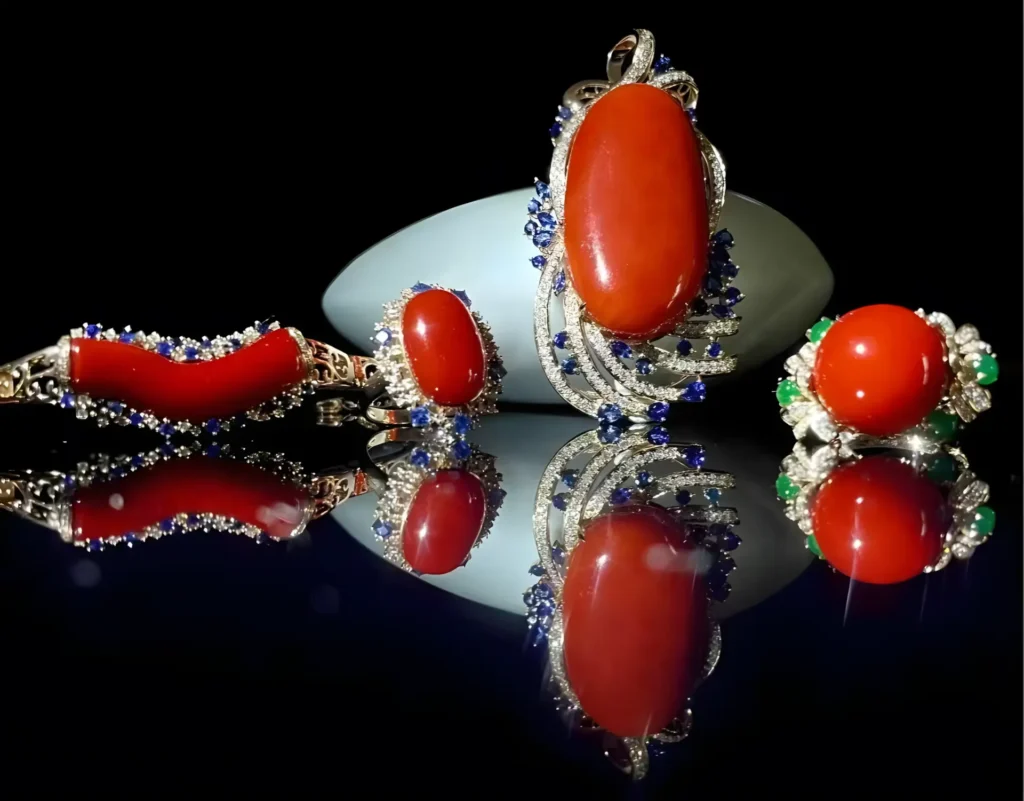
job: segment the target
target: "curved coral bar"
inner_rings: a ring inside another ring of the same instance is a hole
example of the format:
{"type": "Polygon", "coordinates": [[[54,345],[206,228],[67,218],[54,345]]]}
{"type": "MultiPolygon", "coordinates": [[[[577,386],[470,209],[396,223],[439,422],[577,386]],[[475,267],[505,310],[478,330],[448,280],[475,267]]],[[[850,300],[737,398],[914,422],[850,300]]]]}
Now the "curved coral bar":
{"type": "Polygon", "coordinates": [[[254,342],[220,358],[206,361],[173,361],[157,353],[129,343],[78,337],[71,339],[69,367],[71,385],[76,393],[121,402],[132,408],[175,421],[201,422],[213,418],[222,418],[247,411],[306,380],[309,369],[299,342],[287,328],[271,331],[254,342]]]}

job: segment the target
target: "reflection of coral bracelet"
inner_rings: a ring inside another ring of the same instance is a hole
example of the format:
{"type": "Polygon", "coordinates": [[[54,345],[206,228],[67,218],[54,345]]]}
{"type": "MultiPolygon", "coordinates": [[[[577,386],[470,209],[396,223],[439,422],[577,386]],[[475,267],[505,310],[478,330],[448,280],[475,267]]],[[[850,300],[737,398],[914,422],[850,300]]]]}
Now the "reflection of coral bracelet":
{"type": "MultiPolygon", "coordinates": [[[[198,339],[167,337],[124,329],[120,332],[93,323],[74,330],[57,344],[0,367],[0,402],[43,402],[75,410],[78,419],[91,419],[101,426],[113,424],[148,428],[168,437],[178,432],[218,434],[245,420],[266,420],[300,404],[304,395],[322,389],[368,389],[378,394],[365,412],[371,423],[427,425],[451,424],[460,413],[467,419],[460,426],[468,429],[475,415],[493,411],[503,371],[483,320],[469,310],[466,294],[420,284],[386,307],[391,326],[379,326],[377,360],[348,354],[274,323],[259,323],[233,335],[198,339]]],[[[349,403],[333,411],[334,417],[360,407],[349,403]]]]}

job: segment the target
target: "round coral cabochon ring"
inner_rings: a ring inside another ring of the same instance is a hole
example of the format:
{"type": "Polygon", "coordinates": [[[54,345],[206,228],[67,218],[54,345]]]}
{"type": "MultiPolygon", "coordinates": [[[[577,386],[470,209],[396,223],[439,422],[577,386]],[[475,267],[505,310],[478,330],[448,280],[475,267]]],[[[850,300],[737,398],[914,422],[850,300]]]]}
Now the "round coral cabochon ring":
{"type": "Polygon", "coordinates": [[[845,441],[898,438],[902,446],[914,449],[914,440],[953,440],[961,422],[969,422],[992,405],[988,386],[998,378],[998,365],[991,349],[972,324],[957,327],[942,313],[927,314],[892,305],[863,306],[834,320],[824,318],[807,332],[808,342],[784,364],[789,376],[779,382],[776,392],[784,420],[792,426],[797,440],[811,432],[826,442],[840,435],[845,441]]]}
{"type": "Polygon", "coordinates": [[[725,196],[725,169],[718,152],[696,127],[697,86],[687,73],[674,69],[666,56],[655,57],[654,37],[643,29],[617,43],[608,57],[607,80],[582,81],[567,90],[550,132],[554,146],[549,182],[536,182],[537,197],[530,201],[525,231],[539,251],[531,263],[541,271],[535,306],[535,345],[549,381],[567,402],[589,415],[623,414],[636,421],[664,421],[672,401],[701,402],[707,396],[703,376],[732,372],[737,360],[726,354],[720,339],[736,333],[739,323],[734,308],[744,297],[732,283],[739,269],[728,254],[734,242],[728,231],[715,231],[725,196]]]}

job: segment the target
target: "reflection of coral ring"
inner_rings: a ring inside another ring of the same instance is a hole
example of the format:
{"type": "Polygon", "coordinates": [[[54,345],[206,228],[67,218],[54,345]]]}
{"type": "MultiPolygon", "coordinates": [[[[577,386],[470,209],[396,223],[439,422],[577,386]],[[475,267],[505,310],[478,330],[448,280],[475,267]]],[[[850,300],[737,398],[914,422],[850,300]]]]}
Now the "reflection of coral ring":
{"type": "Polygon", "coordinates": [[[786,504],[786,513],[807,536],[807,547],[847,576],[860,581],[879,584],[895,583],[944,568],[952,558],[967,560],[994,530],[995,513],[986,505],[990,488],[969,470],[967,460],[957,448],[943,449],[931,441],[928,454],[919,448],[862,455],[833,441],[812,451],[799,441],[783,461],[775,489],[786,504]]]}
{"type": "Polygon", "coordinates": [[[368,454],[383,474],[383,486],[376,487],[380,497],[372,527],[376,540],[383,542],[385,558],[411,573],[436,575],[448,573],[468,562],[472,549],[479,545],[489,533],[505,495],[500,486],[502,476],[495,470],[495,458],[457,439],[452,446],[443,431],[438,435],[407,429],[391,429],[377,433],[368,444],[368,454]]]}
{"type": "Polygon", "coordinates": [[[985,387],[998,379],[998,365],[988,344],[981,340],[977,329],[968,323],[957,328],[945,314],[916,312],[897,306],[877,305],[857,309],[833,321],[825,317],[808,331],[808,342],[784,364],[789,375],[776,389],[784,420],[791,425],[798,440],[811,433],[826,442],[838,436],[843,440],[876,438],[879,444],[895,444],[913,449],[927,448],[926,441],[953,440],[960,422],[969,422],[991,405],[991,395],[985,387]]]}
{"type": "Polygon", "coordinates": [[[583,727],[603,729],[609,737],[608,755],[637,780],[646,773],[650,753],[685,737],[692,721],[687,696],[715,666],[722,645],[718,626],[709,620],[709,600],[725,600],[730,588],[726,578],[735,565],[728,553],[740,544],[732,528],[738,522],[736,509],[719,505],[723,492],[735,486],[732,474],[702,469],[706,453],[700,445],[669,442],[654,445],[645,430],[630,430],[614,444],[603,445],[599,431],[585,432],[562,447],[545,469],[538,487],[533,529],[540,560],[531,571],[539,580],[525,595],[534,646],[547,643],[553,679],[564,705],[580,716],[583,727]]]}
{"type": "Polygon", "coordinates": [[[548,379],[565,400],[587,414],[597,415],[602,405],[615,405],[633,420],[665,420],[670,401],[700,402],[706,397],[703,376],[731,372],[736,358],[725,355],[719,338],[736,333],[739,322],[733,307],[744,297],[731,283],[738,269],[728,256],[734,240],[726,230],[715,232],[725,197],[725,170],[718,152],[695,127],[696,85],[687,73],[675,70],[664,56],[656,59],[652,34],[642,30],[622,40],[608,56],[608,81],[583,81],[567,91],[551,133],[555,149],[548,183],[538,182],[525,230],[540,252],[531,262],[542,271],[535,306],[535,343],[548,379]],[[701,348],[694,339],[707,340],[701,348]]]}

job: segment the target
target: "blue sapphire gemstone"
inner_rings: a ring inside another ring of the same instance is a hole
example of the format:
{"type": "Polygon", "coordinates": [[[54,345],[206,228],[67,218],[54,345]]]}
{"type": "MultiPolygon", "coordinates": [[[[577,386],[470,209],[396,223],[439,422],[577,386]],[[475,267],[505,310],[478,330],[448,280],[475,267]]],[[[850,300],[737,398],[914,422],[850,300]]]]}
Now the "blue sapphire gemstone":
{"type": "Polygon", "coordinates": [[[187,526],[194,527],[199,525],[200,519],[197,514],[189,514],[187,518],[187,526]]]}
{"type": "Polygon", "coordinates": [[[217,434],[221,429],[221,425],[218,419],[212,418],[206,422],[204,427],[208,433],[213,434],[217,434]]]}
{"type": "Polygon", "coordinates": [[[64,392],[61,397],[59,403],[60,407],[66,409],[73,408],[75,404],[75,397],[73,393],[69,392],[64,392]]]}
{"type": "Polygon", "coordinates": [[[725,293],[725,300],[728,305],[733,306],[742,301],[743,295],[739,289],[735,287],[729,287],[725,293]]]}
{"type": "Polygon", "coordinates": [[[118,479],[122,478],[125,474],[125,469],[119,466],[114,468],[110,472],[112,478],[118,479]]]}
{"type": "Polygon", "coordinates": [[[235,338],[230,339],[230,344],[233,349],[236,350],[240,349],[242,346],[242,340],[235,338]]]}
{"type": "Polygon", "coordinates": [[[121,343],[130,344],[134,342],[136,337],[135,333],[127,330],[124,330],[119,336],[119,340],[121,343]]]}
{"type": "Polygon", "coordinates": [[[734,237],[727,229],[723,229],[714,234],[713,241],[717,244],[730,249],[734,243],[734,237]]]}
{"type": "Polygon", "coordinates": [[[524,592],[523,596],[522,596],[524,604],[529,608],[532,609],[536,602],[534,594],[534,589],[530,588],[524,592]]]}
{"type": "Polygon", "coordinates": [[[606,404],[601,405],[597,411],[597,418],[602,423],[610,424],[621,420],[623,415],[621,407],[616,404],[606,404]]]}
{"type": "Polygon", "coordinates": [[[535,214],[541,209],[541,205],[540,201],[536,198],[531,198],[531,200],[529,201],[527,209],[529,214],[535,214]]]}
{"type": "Polygon", "coordinates": [[[500,381],[507,376],[508,370],[504,368],[502,360],[495,360],[489,364],[489,373],[492,379],[496,381],[500,381]]]}
{"type": "Polygon", "coordinates": [[[711,311],[714,317],[721,319],[728,319],[733,317],[736,315],[729,306],[724,304],[717,304],[711,307],[711,311]]]}
{"type": "Polygon", "coordinates": [[[265,545],[271,542],[271,538],[269,536],[266,532],[261,531],[257,535],[255,539],[256,543],[260,545],[265,545]]]}
{"type": "Polygon", "coordinates": [[[647,415],[650,420],[654,422],[664,422],[667,418],[670,410],[669,403],[662,401],[658,401],[647,407],[647,415]]]}
{"type": "Polygon", "coordinates": [[[108,402],[107,406],[110,411],[114,414],[120,414],[123,410],[123,404],[115,401],[116,402],[108,402]]]}
{"type": "Polygon", "coordinates": [[[714,358],[721,357],[723,350],[721,343],[717,342],[712,342],[707,347],[706,352],[709,357],[714,358]]]}
{"type": "Polygon", "coordinates": [[[554,216],[547,212],[541,212],[538,216],[538,221],[543,229],[554,230],[557,226],[557,222],[554,216]]]}
{"type": "Polygon", "coordinates": [[[380,538],[385,539],[391,535],[392,531],[391,525],[384,521],[377,519],[372,525],[373,532],[380,538]]]}
{"type": "Polygon", "coordinates": [[[668,71],[672,68],[672,63],[670,58],[664,55],[660,55],[655,61],[653,67],[655,73],[660,74],[668,71]]]}
{"type": "Polygon", "coordinates": [[[705,277],[704,284],[704,288],[707,294],[713,295],[717,296],[722,290],[723,286],[721,279],[710,274],[705,277]]]}
{"type": "Polygon", "coordinates": [[[76,485],[76,478],[72,475],[66,475],[64,479],[63,484],[66,489],[73,489],[76,485]]]}
{"type": "Polygon", "coordinates": [[[194,361],[198,356],[198,350],[194,347],[190,346],[185,348],[184,353],[185,360],[190,361],[194,361]]]}
{"type": "Polygon", "coordinates": [[[97,552],[101,550],[103,545],[101,540],[91,540],[87,546],[87,550],[91,552],[97,552]]]}
{"type": "Polygon", "coordinates": [[[471,301],[467,293],[463,290],[452,290],[452,294],[459,298],[467,308],[471,308],[471,301]]]}
{"type": "Polygon", "coordinates": [[[653,370],[652,362],[648,359],[642,357],[636,360],[635,365],[637,372],[643,375],[649,375],[653,370]]]}
{"type": "Polygon", "coordinates": [[[691,304],[691,313],[697,316],[705,316],[708,312],[708,306],[704,298],[696,297],[691,304]]]}
{"type": "Polygon", "coordinates": [[[472,429],[472,420],[469,415],[462,413],[457,413],[453,418],[453,429],[456,435],[460,436],[464,436],[472,429]]]}
{"type": "Polygon", "coordinates": [[[386,327],[383,327],[375,333],[373,339],[381,346],[385,346],[390,343],[392,336],[390,329],[386,327]]]}
{"type": "Polygon", "coordinates": [[[549,129],[549,134],[551,138],[556,138],[560,135],[562,131],[562,127],[559,122],[555,122],[549,129]]]}
{"type": "Polygon", "coordinates": [[[132,426],[140,426],[143,422],[143,416],[139,413],[135,412],[129,417],[129,421],[132,426]]]}
{"type": "Polygon", "coordinates": [[[648,471],[642,471],[637,474],[635,481],[637,487],[642,489],[651,485],[654,479],[648,471]]]}
{"type": "Polygon", "coordinates": [[[687,402],[703,402],[706,398],[706,383],[699,381],[694,381],[685,385],[680,395],[681,399],[687,402]]]}
{"type": "Polygon", "coordinates": [[[552,588],[547,583],[541,582],[534,586],[533,591],[535,598],[540,601],[553,599],[554,595],[552,588]]]}
{"type": "Polygon", "coordinates": [[[414,407],[410,412],[410,422],[413,427],[425,427],[429,425],[430,421],[430,414],[428,409],[424,406],[414,407]]]}
{"type": "Polygon", "coordinates": [[[736,567],[735,561],[730,557],[726,556],[719,560],[713,568],[724,575],[730,574],[736,567]]]}
{"type": "Polygon", "coordinates": [[[709,488],[705,490],[704,494],[707,500],[713,503],[717,503],[721,497],[721,490],[717,488],[709,488]]]}
{"type": "Polygon", "coordinates": [[[173,350],[173,346],[169,343],[165,341],[160,341],[156,346],[156,352],[160,355],[166,357],[170,356],[173,350]]]}
{"type": "Polygon", "coordinates": [[[565,558],[565,553],[563,548],[557,545],[551,547],[551,551],[552,561],[559,566],[564,566],[565,558]]]}
{"type": "Polygon", "coordinates": [[[688,446],[682,450],[683,461],[686,465],[692,468],[699,468],[704,465],[706,458],[706,453],[703,447],[699,446],[688,446]]]}
{"type": "Polygon", "coordinates": [[[552,233],[548,230],[539,230],[533,237],[533,243],[536,247],[541,248],[549,247],[552,241],[552,233]]]}
{"type": "Polygon", "coordinates": [[[626,503],[630,498],[633,492],[628,488],[618,488],[611,494],[611,503],[614,505],[620,505],[626,503]]]}
{"type": "Polygon", "coordinates": [[[564,270],[556,274],[553,285],[553,288],[556,295],[560,294],[565,289],[566,281],[564,270]]]}
{"type": "Polygon", "coordinates": [[[539,626],[531,627],[528,637],[528,642],[530,646],[536,648],[546,644],[548,637],[547,631],[539,626]]]}
{"type": "Polygon", "coordinates": [[[615,339],[610,345],[611,350],[614,355],[620,359],[631,358],[632,354],[632,348],[626,343],[615,339]]]}
{"type": "Polygon", "coordinates": [[[90,324],[86,326],[85,331],[86,336],[90,338],[96,338],[101,332],[101,326],[97,324],[90,324]]]}
{"type": "Polygon", "coordinates": [[[724,552],[732,551],[739,547],[742,541],[740,537],[729,529],[720,537],[719,546],[724,552]]]}
{"type": "Polygon", "coordinates": [[[613,444],[617,442],[621,439],[622,433],[621,429],[617,426],[613,424],[601,424],[598,437],[601,442],[607,444],[613,444]]]}
{"type": "Polygon", "coordinates": [[[694,108],[687,108],[686,112],[692,124],[697,124],[697,117],[696,112],[694,108]]]}
{"type": "Polygon", "coordinates": [[[221,451],[221,446],[217,444],[212,444],[208,446],[204,452],[204,455],[211,458],[219,458],[221,451]]]}
{"type": "Polygon", "coordinates": [[[469,443],[463,440],[459,440],[452,446],[452,454],[454,458],[460,461],[468,459],[472,454],[472,449],[469,443]]]}
{"type": "Polygon", "coordinates": [[[165,519],[160,521],[159,526],[160,530],[164,532],[169,532],[173,530],[174,526],[174,520],[170,518],[165,519]]]}
{"type": "Polygon", "coordinates": [[[540,564],[536,564],[531,566],[529,570],[529,574],[537,577],[541,577],[545,575],[545,570],[540,564]]]}
{"type": "Polygon", "coordinates": [[[539,254],[533,257],[532,257],[530,261],[531,265],[538,269],[542,269],[546,265],[547,261],[544,256],[539,254]]]}
{"type": "Polygon", "coordinates": [[[563,106],[559,106],[558,112],[558,116],[563,120],[568,120],[572,118],[573,114],[572,110],[568,108],[563,106]]]}
{"type": "Polygon", "coordinates": [[[728,583],[724,583],[720,586],[714,587],[711,592],[711,598],[716,601],[723,602],[728,598],[731,592],[731,587],[728,583]]]}
{"type": "Polygon", "coordinates": [[[500,507],[508,492],[500,488],[493,488],[488,495],[488,503],[495,508],[500,507]]]}
{"type": "Polygon", "coordinates": [[[173,456],[175,452],[174,446],[169,442],[164,442],[160,447],[161,453],[166,456],[173,456]]]}
{"type": "Polygon", "coordinates": [[[683,339],[678,342],[676,348],[678,354],[683,357],[689,356],[692,351],[692,344],[689,340],[683,339]]]}
{"type": "Polygon", "coordinates": [[[569,495],[565,493],[559,493],[554,496],[552,500],[553,506],[560,511],[564,511],[568,503],[569,495]]]}
{"type": "Polygon", "coordinates": [[[412,286],[411,289],[413,293],[418,294],[428,291],[433,288],[431,286],[422,282],[418,282],[412,286]]]}
{"type": "Polygon", "coordinates": [[[414,465],[422,468],[427,466],[430,462],[430,455],[427,451],[417,448],[412,451],[410,458],[410,462],[414,465]]]}
{"type": "Polygon", "coordinates": [[[732,279],[738,275],[739,267],[731,261],[727,261],[721,265],[720,272],[723,278],[732,279]]]}
{"type": "Polygon", "coordinates": [[[538,225],[534,220],[529,220],[524,227],[524,231],[528,236],[532,236],[538,231],[538,225]]]}
{"type": "Polygon", "coordinates": [[[550,618],[554,615],[554,603],[549,600],[540,602],[534,610],[534,614],[539,618],[537,624],[545,629],[549,629],[551,624],[550,618]]]}
{"type": "Polygon", "coordinates": [[[270,323],[265,321],[261,322],[257,326],[257,331],[260,335],[264,335],[268,333],[270,329],[270,323]]]}
{"type": "Polygon", "coordinates": [[[554,346],[559,349],[565,349],[567,342],[567,332],[564,331],[556,333],[553,337],[552,342],[554,346]]]}
{"type": "Polygon", "coordinates": [[[535,185],[535,189],[539,197],[545,199],[550,198],[551,195],[550,188],[547,183],[541,181],[537,181],[535,185]]]}
{"type": "Polygon", "coordinates": [[[647,439],[651,444],[658,445],[666,445],[670,440],[670,435],[667,429],[661,426],[657,426],[647,433],[647,439]]]}
{"type": "Polygon", "coordinates": [[[714,565],[708,572],[706,577],[708,585],[712,590],[719,588],[726,583],[726,575],[717,569],[717,565],[714,565]]]}
{"type": "Polygon", "coordinates": [[[138,468],[142,466],[144,461],[142,455],[134,455],[130,461],[130,465],[134,468],[138,468]]]}
{"type": "Polygon", "coordinates": [[[691,500],[691,493],[686,490],[680,490],[677,494],[675,499],[678,504],[682,506],[688,505],[691,500]]]}
{"type": "Polygon", "coordinates": [[[212,341],[207,337],[203,337],[201,341],[201,347],[204,349],[212,349],[212,341]]]}
{"type": "Polygon", "coordinates": [[[572,375],[576,374],[578,364],[575,358],[569,358],[561,361],[561,368],[564,373],[568,375],[572,375]]]}
{"type": "Polygon", "coordinates": [[[579,470],[568,469],[567,470],[563,470],[560,476],[561,483],[570,488],[574,488],[577,482],[579,475],[579,470]]]}
{"type": "Polygon", "coordinates": [[[123,541],[129,545],[129,546],[139,541],[137,536],[133,533],[128,533],[123,536],[123,541]]]}
{"type": "Polygon", "coordinates": [[[158,432],[163,436],[168,437],[172,436],[175,432],[175,427],[171,424],[166,422],[159,425],[158,432]]]}

